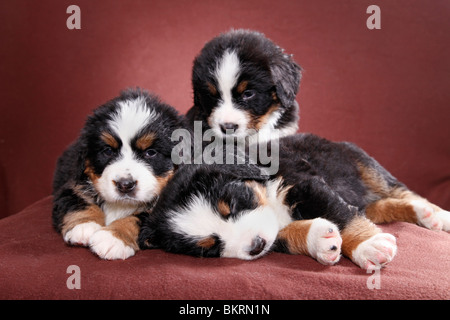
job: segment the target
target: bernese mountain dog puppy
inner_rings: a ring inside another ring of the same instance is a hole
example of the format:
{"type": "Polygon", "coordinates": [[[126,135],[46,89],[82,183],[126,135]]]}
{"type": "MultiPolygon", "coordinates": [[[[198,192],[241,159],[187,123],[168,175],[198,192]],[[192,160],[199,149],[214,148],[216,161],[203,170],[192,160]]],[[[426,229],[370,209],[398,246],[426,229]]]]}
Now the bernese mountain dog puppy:
{"type": "Polygon", "coordinates": [[[173,174],[174,166],[171,157],[172,144],[171,135],[174,130],[180,127],[182,119],[174,108],[160,101],[157,97],[139,89],[123,91],[120,96],[99,107],[88,117],[79,137],[62,155],[58,160],[53,183],[54,203],[52,217],[54,226],[67,244],[87,246],[102,259],[125,259],[133,255],[138,248],[137,241],[139,230],[139,221],[137,214],[151,209],[165,185],[173,174]]]}
{"type": "Polygon", "coordinates": [[[281,136],[293,134],[298,130],[299,108],[295,98],[298,90],[301,77],[301,69],[289,55],[262,34],[257,32],[244,30],[232,30],[213,39],[206,44],[194,61],[192,76],[192,82],[194,93],[194,105],[186,114],[187,125],[193,127],[194,121],[202,121],[205,129],[212,128],[217,136],[222,137],[227,135],[236,137],[251,136],[257,133],[260,141],[270,139],[271,129],[278,129],[281,136]]]}
{"type": "Polygon", "coordinates": [[[450,231],[450,213],[415,194],[395,178],[376,161],[355,145],[345,142],[335,143],[311,134],[297,134],[298,106],[295,99],[300,79],[300,67],[278,47],[261,34],[253,31],[237,30],[221,35],[207,43],[194,63],[192,79],[194,91],[194,105],[186,116],[187,125],[193,127],[194,121],[202,121],[203,129],[212,129],[218,138],[258,137],[253,142],[264,142],[278,135],[279,170],[268,177],[250,164],[238,165],[206,165],[184,166],[179,169],[150,216],[140,216],[144,219],[138,243],[143,248],[162,248],[168,251],[207,257],[232,257],[244,259],[255,259],[272,250],[295,254],[305,254],[328,266],[338,262],[342,253],[360,267],[365,269],[384,266],[394,258],[397,249],[395,236],[382,232],[374,223],[406,221],[434,230],[450,231]]]}
{"type": "Polygon", "coordinates": [[[170,252],[205,257],[229,257],[249,260],[258,258],[272,250],[293,254],[309,255],[324,265],[332,265],[338,262],[342,254],[364,269],[382,267],[393,259],[397,250],[396,239],[393,235],[383,232],[374,224],[395,221],[407,221],[434,230],[450,231],[450,213],[429,202],[409,190],[362,150],[351,143],[335,143],[311,134],[298,134],[280,139],[280,171],[269,177],[255,165],[188,165],[180,167],[161,195],[151,215],[144,215],[139,241],[140,248],[161,248],[170,252]]]}

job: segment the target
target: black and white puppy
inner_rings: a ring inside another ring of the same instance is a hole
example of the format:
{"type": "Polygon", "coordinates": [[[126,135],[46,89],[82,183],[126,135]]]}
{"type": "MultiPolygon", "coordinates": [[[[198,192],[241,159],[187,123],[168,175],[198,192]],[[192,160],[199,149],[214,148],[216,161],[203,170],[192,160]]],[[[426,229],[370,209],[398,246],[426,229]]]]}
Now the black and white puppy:
{"type": "Polygon", "coordinates": [[[202,121],[206,128],[212,128],[217,136],[222,137],[228,135],[236,137],[251,136],[258,133],[260,142],[270,138],[271,129],[278,129],[281,136],[289,135],[297,132],[299,108],[295,99],[299,86],[301,75],[300,68],[289,55],[262,34],[254,31],[242,30],[234,30],[217,37],[208,42],[194,61],[192,76],[192,82],[194,93],[194,105],[188,112],[186,116],[188,125],[192,126],[194,121],[202,121]]]}
{"type": "Polygon", "coordinates": [[[264,176],[257,167],[249,165],[194,165],[180,167],[163,192],[151,215],[144,216],[139,240],[140,248],[161,248],[170,252],[206,257],[228,257],[248,260],[258,258],[272,250],[293,254],[310,255],[322,264],[331,265],[337,263],[342,253],[360,267],[366,269],[384,266],[394,258],[397,250],[396,239],[393,235],[383,232],[374,223],[401,221],[415,223],[430,229],[450,232],[450,212],[445,211],[410,191],[362,150],[351,143],[335,143],[310,134],[298,134],[280,139],[280,171],[269,177],[264,176]]]}
{"type": "Polygon", "coordinates": [[[54,202],[52,218],[54,226],[62,235],[65,242],[69,244],[87,246],[100,257],[106,259],[124,259],[133,255],[138,248],[136,243],[139,230],[139,221],[136,214],[151,208],[172,175],[174,170],[171,154],[173,144],[170,138],[173,131],[181,126],[181,119],[174,108],[161,102],[157,97],[137,89],[123,92],[120,96],[99,107],[89,116],[79,137],[59,158],[54,177],[53,188],[54,202]]]}

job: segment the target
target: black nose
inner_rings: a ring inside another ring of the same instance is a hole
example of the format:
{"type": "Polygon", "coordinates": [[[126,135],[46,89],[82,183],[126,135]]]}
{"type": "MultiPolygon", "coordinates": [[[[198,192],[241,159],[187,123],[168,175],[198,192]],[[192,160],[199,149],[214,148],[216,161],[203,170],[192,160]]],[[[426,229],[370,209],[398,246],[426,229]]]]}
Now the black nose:
{"type": "Polygon", "coordinates": [[[114,182],[118,190],[123,193],[130,193],[135,187],[137,183],[138,182],[131,179],[125,178],[114,182]]]}
{"type": "Polygon", "coordinates": [[[249,254],[252,256],[257,255],[263,251],[266,245],[266,241],[262,238],[258,236],[256,236],[253,240],[251,246],[252,249],[250,250],[249,254]]]}
{"type": "Polygon", "coordinates": [[[232,123],[227,122],[227,123],[220,124],[221,131],[226,134],[227,132],[225,131],[230,130],[234,130],[234,131],[238,129],[238,124],[232,123]]]}

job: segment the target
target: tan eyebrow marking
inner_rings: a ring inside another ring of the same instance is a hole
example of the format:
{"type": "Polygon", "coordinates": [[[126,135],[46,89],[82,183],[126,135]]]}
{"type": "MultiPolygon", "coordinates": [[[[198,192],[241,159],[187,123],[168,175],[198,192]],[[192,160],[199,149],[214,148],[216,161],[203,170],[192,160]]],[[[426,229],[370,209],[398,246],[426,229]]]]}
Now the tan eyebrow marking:
{"type": "Polygon", "coordinates": [[[119,147],[119,143],[117,141],[110,133],[106,132],[102,132],[101,137],[100,135],[101,140],[107,144],[108,145],[115,149],[116,149],[119,147]]]}
{"type": "Polygon", "coordinates": [[[145,150],[150,147],[153,143],[155,139],[155,134],[153,133],[146,133],[137,139],[136,144],[136,146],[138,149],[145,150]]]}
{"type": "Polygon", "coordinates": [[[241,81],[237,87],[237,92],[241,94],[242,93],[245,91],[248,85],[248,81],[246,80],[242,80],[244,81],[241,81]]]}
{"type": "Polygon", "coordinates": [[[217,95],[217,91],[216,87],[212,84],[213,83],[207,82],[207,86],[209,91],[213,96],[217,95]]]}
{"type": "Polygon", "coordinates": [[[197,245],[206,249],[208,249],[215,245],[216,241],[213,237],[208,237],[203,239],[202,239],[197,242],[197,245]]]}
{"type": "Polygon", "coordinates": [[[217,205],[219,213],[223,216],[225,217],[229,215],[230,213],[230,209],[229,205],[222,200],[219,200],[217,205]]]}

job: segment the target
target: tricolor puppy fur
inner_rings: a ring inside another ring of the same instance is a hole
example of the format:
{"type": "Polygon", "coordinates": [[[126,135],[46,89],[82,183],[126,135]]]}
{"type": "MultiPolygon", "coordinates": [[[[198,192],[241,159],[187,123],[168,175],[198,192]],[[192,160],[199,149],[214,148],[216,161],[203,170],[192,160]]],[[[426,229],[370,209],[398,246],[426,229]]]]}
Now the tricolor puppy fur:
{"type": "Polygon", "coordinates": [[[141,215],[143,221],[139,241],[140,248],[162,248],[170,252],[206,257],[228,257],[248,260],[258,258],[272,250],[293,254],[309,255],[323,264],[330,265],[337,263],[342,253],[363,269],[382,267],[393,259],[397,250],[395,236],[383,232],[374,224],[393,221],[407,221],[435,230],[450,231],[450,213],[430,203],[409,190],[362,150],[350,143],[335,143],[310,134],[299,134],[280,139],[280,171],[275,175],[268,177],[262,174],[258,167],[249,165],[194,165],[180,167],[162,194],[151,215],[141,215]]]}
{"type": "Polygon", "coordinates": [[[203,256],[216,256],[255,259],[272,250],[295,254],[306,254],[325,264],[336,264],[342,253],[363,269],[384,266],[393,259],[397,250],[395,236],[382,232],[374,223],[406,221],[434,230],[450,231],[450,214],[411,191],[362,150],[351,143],[336,143],[308,134],[297,134],[298,106],[295,99],[300,79],[300,68],[287,54],[260,33],[238,29],[219,36],[207,43],[194,63],[193,73],[194,105],[186,116],[187,125],[192,127],[195,120],[202,120],[204,129],[213,129],[219,137],[257,136],[259,142],[270,139],[275,133],[283,139],[279,139],[279,171],[268,179],[251,166],[185,166],[177,173],[155,209],[153,216],[145,216],[139,243],[142,247],[160,247],[168,251],[203,256]]]}
{"type": "Polygon", "coordinates": [[[165,185],[173,174],[174,168],[171,158],[172,143],[170,139],[172,132],[181,126],[181,119],[175,110],[170,106],[161,102],[157,97],[137,89],[125,91],[121,95],[98,108],[89,116],[79,137],[62,155],[58,160],[53,183],[54,204],[52,217],[54,226],[62,235],[65,242],[72,245],[88,246],[98,256],[105,259],[124,259],[133,255],[138,248],[137,241],[139,230],[139,220],[136,214],[151,209],[165,185]]]}
{"type": "Polygon", "coordinates": [[[260,141],[270,139],[271,129],[278,129],[281,136],[295,133],[298,128],[298,105],[295,99],[298,89],[301,76],[300,68],[289,55],[262,34],[257,32],[244,30],[234,30],[214,38],[206,44],[194,61],[192,76],[192,81],[194,93],[194,105],[188,112],[186,116],[187,124],[192,127],[194,121],[202,121],[205,128],[212,128],[218,137],[232,136],[236,137],[251,136],[258,132],[260,141]]]}

